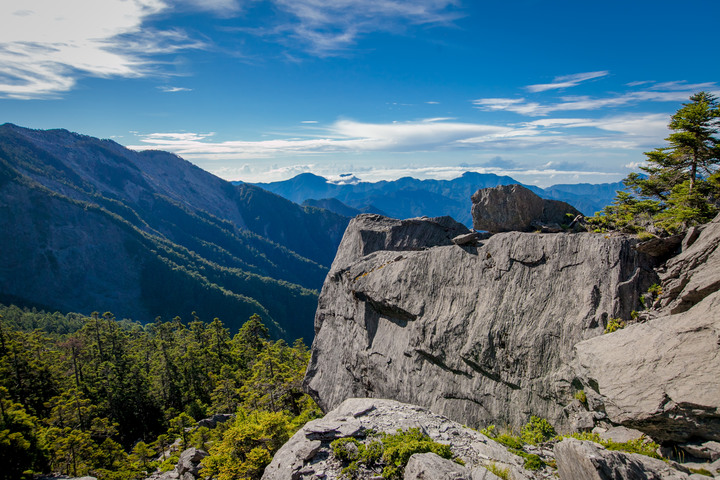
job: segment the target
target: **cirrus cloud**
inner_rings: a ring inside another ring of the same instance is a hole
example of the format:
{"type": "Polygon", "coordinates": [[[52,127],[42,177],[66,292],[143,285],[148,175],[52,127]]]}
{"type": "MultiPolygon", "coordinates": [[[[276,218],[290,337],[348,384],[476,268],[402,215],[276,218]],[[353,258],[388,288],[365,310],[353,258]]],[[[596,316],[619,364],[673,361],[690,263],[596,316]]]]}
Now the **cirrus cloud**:
{"type": "Polygon", "coordinates": [[[52,0],[11,0],[0,3],[0,98],[26,99],[55,97],[72,89],[80,76],[111,77],[137,77],[149,74],[156,68],[148,56],[204,47],[204,43],[191,39],[184,31],[175,29],[159,30],[147,27],[145,21],[166,9],[167,5],[161,0],[74,0],[70,2],[60,2],[52,0]]]}

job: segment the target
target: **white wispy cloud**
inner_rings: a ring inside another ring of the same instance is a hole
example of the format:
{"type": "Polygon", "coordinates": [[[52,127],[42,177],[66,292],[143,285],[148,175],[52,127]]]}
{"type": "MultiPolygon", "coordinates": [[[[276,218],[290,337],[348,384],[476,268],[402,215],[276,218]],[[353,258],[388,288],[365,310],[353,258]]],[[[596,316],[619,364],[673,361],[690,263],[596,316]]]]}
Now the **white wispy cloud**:
{"type": "Polygon", "coordinates": [[[574,146],[602,150],[623,150],[643,148],[657,144],[666,134],[667,116],[660,114],[615,116],[597,119],[581,118],[544,119],[520,124],[496,125],[452,121],[452,119],[436,118],[408,122],[374,123],[340,120],[327,127],[317,127],[317,135],[275,138],[264,140],[218,140],[213,133],[172,132],[135,135],[139,142],[128,147],[138,150],[157,149],[170,151],[190,159],[213,160],[262,159],[315,155],[358,153],[412,153],[466,151],[490,151],[494,149],[517,150],[574,146]]]}
{"type": "Polygon", "coordinates": [[[542,103],[535,101],[528,101],[524,98],[483,98],[472,101],[476,108],[488,111],[509,111],[528,116],[545,116],[554,112],[581,111],[588,111],[611,107],[618,107],[645,102],[677,102],[686,101],[693,93],[702,88],[718,94],[718,85],[712,82],[697,84],[686,84],[684,89],[679,89],[681,82],[671,82],[668,88],[663,89],[661,84],[644,90],[628,92],[605,97],[575,96],[566,96],[560,97],[558,102],[550,103],[542,103]]]}
{"type": "Polygon", "coordinates": [[[328,56],[342,53],[355,44],[359,38],[368,33],[379,31],[393,32],[401,30],[409,25],[448,24],[461,16],[454,8],[460,4],[459,0],[418,0],[412,1],[398,0],[271,0],[276,10],[282,14],[273,25],[253,31],[257,34],[275,37],[289,45],[298,46],[315,55],[328,56]]]}
{"type": "Polygon", "coordinates": [[[595,71],[555,77],[552,83],[544,84],[538,84],[526,86],[525,89],[533,93],[556,89],[570,88],[576,86],[582,82],[593,79],[603,77],[609,75],[609,71],[595,71]]]}
{"type": "Polygon", "coordinates": [[[162,91],[167,93],[186,92],[192,91],[192,89],[184,87],[164,86],[159,86],[158,89],[162,91]]]}
{"type": "Polygon", "coordinates": [[[144,26],[145,21],[169,7],[161,0],[74,0],[68,3],[51,0],[10,0],[0,3],[0,97],[21,99],[54,97],[73,88],[80,76],[87,75],[101,77],[138,77],[153,72],[156,66],[148,60],[148,56],[192,48],[201,48],[203,44],[190,38],[180,30],[157,30],[144,26]]]}

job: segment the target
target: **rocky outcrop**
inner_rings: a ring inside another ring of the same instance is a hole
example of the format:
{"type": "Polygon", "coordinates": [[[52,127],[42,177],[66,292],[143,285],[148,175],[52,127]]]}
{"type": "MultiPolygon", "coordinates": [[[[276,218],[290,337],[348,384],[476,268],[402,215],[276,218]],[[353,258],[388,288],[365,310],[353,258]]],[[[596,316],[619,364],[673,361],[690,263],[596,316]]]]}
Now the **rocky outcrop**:
{"type": "Polygon", "coordinates": [[[464,232],[450,220],[418,219],[403,221],[363,214],[351,221],[320,296],[315,322],[316,335],[304,386],[326,412],[350,397],[381,397],[422,405],[458,421],[474,426],[487,423],[523,425],[531,414],[543,416],[562,429],[569,423],[563,411],[576,389],[569,366],[575,343],[601,334],[610,317],[629,318],[640,294],[656,281],[651,258],[634,250],[635,238],[594,234],[537,234],[514,232],[494,235],[477,247],[453,245],[451,239],[464,232]]]}
{"type": "Polygon", "coordinates": [[[663,292],[660,301],[662,308],[669,313],[680,313],[688,310],[708,295],[720,289],[720,241],[720,214],[710,223],[690,231],[683,242],[683,252],[667,262],[665,272],[661,275],[663,292]]]}
{"type": "Polygon", "coordinates": [[[209,455],[203,450],[192,447],[185,450],[180,454],[178,462],[173,470],[165,472],[157,471],[150,475],[144,480],[195,480],[202,477],[202,460],[209,455]]]}
{"type": "Polygon", "coordinates": [[[552,226],[559,231],[561,224],[568,224],[577,216],[582,214],[576,209],[563,201],[543,199],[525,187],[515,184],[481,189],[472,195],[472,211],[473,227],[477,230],[484,230],[492,232],[525,231],[540,229],[544,226],[552,226]]]}
{"type": "Polygon", "coordinates": [[[607,450],[596,443],[567,438],[555,446],[555,454],[560,480],[699,480],[709,478],[704,476],[692,474],[686,469],[674,463],[669,464],[661,460],[641,455],[607,450]]]}
{"type": "MultiPolygon", "coordinates": [[[[484,466],[492,462],[499,468],[507,469],[514,480],[541,478],[540,474],[523,469],[523,459],[509,452],[505,448],[481,434],[423,408],[390,400],[353,398],[346,400],[323,418],[309,422],[296,433],[275,455],[272,462],[265,470],[262,480],[289,480],[329,478],[339,478],[343,465],[332,453],[329,443],[338,438],[352,437],[364,442],[371,434],[391,433],[412,428],[418,428],[436,442],[450,445],[454,454],[464,462],[464,468],[457,464],[449,465],[432,457],[422,456],[412,461],[414,465],[410,470],[410,477],[407,470],[405,478],[431,478],[435,480],[445,478],[494,479],[484,466]],[[449,468],[467,477],[442,477],[443,468],[449,468]],[[418,476],[431,471],[433,476],[418,476]]],[[[357,478],[378,478],[378,472],[362,472],[357,478]]]]}
{"type": "Polygon", "coordinates": [[[578,376],[587,387],[588,403],[592,409],[605,412],[611,422],[635,428],[662,442],[686,442],[693,439],[720,440],[720,299],[720,252],[717,247],[720,242],[720,216],[703,229],[692,241],[685,241],[683,252],[667,262],[662,278],[661,310],[652,313],[650,321],[628,327],[611,334],[581,342],[576,347],[578,376]]]}

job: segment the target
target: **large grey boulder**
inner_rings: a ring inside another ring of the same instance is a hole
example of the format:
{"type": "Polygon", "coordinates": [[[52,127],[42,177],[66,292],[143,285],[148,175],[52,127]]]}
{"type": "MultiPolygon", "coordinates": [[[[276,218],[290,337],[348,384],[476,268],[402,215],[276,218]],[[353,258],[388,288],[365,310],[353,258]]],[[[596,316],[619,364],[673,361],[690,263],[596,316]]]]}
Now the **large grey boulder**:
{"type": "Polygon", "coordinates": [[[563,224],[569,224],[572,219],[581,214],[577,209],[562,201],[543,199],[525,187],[515,184],[481,189],[472,195],[472,209],[473,227],[477,230],[486,230],[491,232],[528,231],[540,228],[544,225],[556,224],[556,228],[563,224]]]}
{"type": "MultiPolygon", "coordinates": [[[[350,437],[366,442],[370,433],[395,433],[399,430],[418,428],[436,442],[450,445],[454,454],[464,461],[465,467],[453,463],[437,462],[426,457],[414,460],[418,463],[409,473],[417,475],[410,478],[457,478],[440,476],[418,477],[425,468],[437,472],[450,465],[453,471],[466,475],[470,472],[472,480],[493,479],[483,466],[493,461],[498,467],[507,469],[514,480],[524,480],[542,477],[523,468],[523,459],[509,452],[499,444],[479,433],[421,407],[383,399],[353,398],[345,401],[321,419],[311,421],[301,428],[275,455],[271,463],[265,470],[262,480],[290,480],[326,478],[339,478],[343,464],[332,455],[330,443],[337,438],[350,437]]],[[[356,479],[377,478],[377,473],[360,471],[356,479]]]]}
{"type": "Polygon", "coordinates": [[[201,464],[202,459],[208,456],[208,452],[192,447],[183,451],[180,456],[177,464],[175,470],[181,478],[189,474],[192,478],[200,476],[201,464]]]}
{"type": "Polygon", "coordinates": [[[638,308],[637,297],[656,281],[651,258],[634,250],[635,238],[594,234],[541,234],[512,232],[492,236],[477,247],[461,247],[450,243],[455,234],[435,225],[436,219],[402,221],[373,216],[359,216],[350,223],[322,290],[315,319],[316,335],[304,386],[326,412],[350,397],[381,397],[421,405],[468,425],[502,424],[523,425],[531,414],[543,416],[561,429],[569,423],[562,409],[571,401],[575,388],[570,363],[574,343],[600,335],[610,317],[629,318],[631,310],[638,308]],[[417,231],[428,232],[422,242],[414,236],[417,231]]]}
{"type": "Polygon", "coordinates": [[[599,445],[591,442],[567,438],[555,446],[555,454],[560,480],[696,480],[709,478],[701,475],[694,475],[676,464],[669,464],[657,459],[638,454],[631,454],[615,451],[610,451],[599,445]]]}
{"type": "Polygon", "coordinates": [[[693,243],[683,242],[683,252],[666,263],[666,271],[661,275],[663,291],[660,301],[662,307],[670,313],[679,313],[689,309],[711,293],[720,289],[720,242],[720,214],[713,221],[703,227],[701,233],[696,230],[689,231],[685,238],[693,243]]]}
{"type": "Polygon", "coordinates": [[[704,228],[701,234],[679,255],[668,261],[666,271],[663,275],[661,301],[664,305],[649,322],[631,326],[613,333],[576,344],[578,376],[587,387],[586,392],[599,401],[594,409],[604,411],[610,421],[640,430],[659,441],[720,440],[720,290],[720,252],[717,247],[720,242],[720,222],[719,217],[704,228]]]}
{"type": "Polygon", "coordinates": [[[660,441],[671,441],[683,442],[695,437],[720,441],[720,292],[715,292],[687,312],[662,317],[643,324],[634,325],[607,335],[578,343],[576,347],[578,362],[578,375],[589,388],[593,388],[600,396],[604,410],[610,421],[637,429],[660,441]]]}
{"type": "Polygon", "coordinates": [[[404,472],[404,480],[473,480],[470,471],[466,468],[453,461],[445,459],[433,453],[412,454],[404,472]]]}

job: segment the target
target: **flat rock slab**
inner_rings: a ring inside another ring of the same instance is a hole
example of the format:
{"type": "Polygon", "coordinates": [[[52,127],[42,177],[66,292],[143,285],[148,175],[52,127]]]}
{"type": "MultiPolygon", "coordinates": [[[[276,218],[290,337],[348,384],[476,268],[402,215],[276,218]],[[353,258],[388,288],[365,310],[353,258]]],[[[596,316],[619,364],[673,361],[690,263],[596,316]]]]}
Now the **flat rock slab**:
{"type": "Polygon", "coordinates": [[[568,438],[559,443],[555,448],[555,453],[560,480],[699,480],[708,478],[701,475],[694,475],[687,471],[678,470],[661,460],[637,454],[631,454],[615,451],[610,451],[595,443],[568,438]]]}

